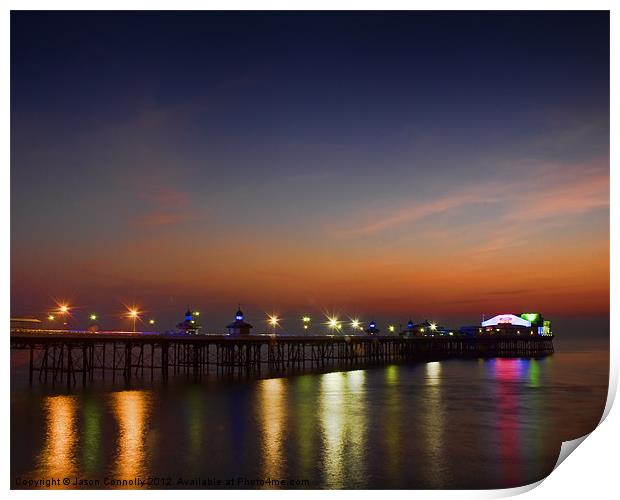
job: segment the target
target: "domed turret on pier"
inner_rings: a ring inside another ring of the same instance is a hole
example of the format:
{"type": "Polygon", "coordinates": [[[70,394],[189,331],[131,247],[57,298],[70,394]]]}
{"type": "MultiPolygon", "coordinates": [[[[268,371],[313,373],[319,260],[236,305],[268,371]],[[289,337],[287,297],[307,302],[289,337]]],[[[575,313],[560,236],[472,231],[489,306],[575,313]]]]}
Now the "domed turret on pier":
{"type": "Polygon", "coordinates": [[[369,324],[368,328],[366,329],[366,333],[369,335],[377,335],[380,333],[380,329],[378,328],[377,327],[376,323],[373,319],[369,324]]]}
{"type": "Polygon", "coordinates": [[[235,315],[235,321],[227,326],[228,331],[230,335],[249,335],[253,325],[249,324],[244,321],[244,315],[239,306],[239,308],[235,315]]]}
{"type": "Polygon", "coordinates": [[[416,335],[416,326],[413,322],[411,318],[410,318],[404,330],[400,332],[400,336],[407,337],[412,337],[416,335]]]}

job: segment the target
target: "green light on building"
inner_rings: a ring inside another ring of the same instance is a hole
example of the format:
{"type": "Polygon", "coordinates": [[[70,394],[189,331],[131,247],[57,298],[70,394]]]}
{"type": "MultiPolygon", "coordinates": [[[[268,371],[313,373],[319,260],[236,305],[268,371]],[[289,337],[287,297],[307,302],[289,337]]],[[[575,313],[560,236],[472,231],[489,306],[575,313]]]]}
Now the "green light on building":
{"type": "Polygon", "coordinates": [[[528,321],[533,324],[538,324],[541,318],[541,317],[539,313],[522,313],[520,317],[528,321]]]}

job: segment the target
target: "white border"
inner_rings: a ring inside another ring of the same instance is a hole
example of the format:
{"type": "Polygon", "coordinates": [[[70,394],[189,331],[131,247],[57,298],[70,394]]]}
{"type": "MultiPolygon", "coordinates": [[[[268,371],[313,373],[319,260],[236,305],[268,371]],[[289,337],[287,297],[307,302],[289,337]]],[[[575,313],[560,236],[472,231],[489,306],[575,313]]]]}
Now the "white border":
{"type": "MultiPolygon", "coordinates": [[[[611,10],[611,54],[618,55],[618,16],[611,1],[571,1],[529,0],[496,2],[488,1],[457,1],[413,2],[386,0],[381,2],[365,0],[356,2],[339,0],[269,1],[246,0],[212,1],[180,0],[173,1],[99,0],[85,1],[69,0],[48,1],[40,0],[12,1],[2,3],[2,15],[0,19],[1,61],[5,76],[2,80],[2,131],[1,138],[3,165],[0,169],[1,204],[3,213],[1,235],[3,242],[1,249],[3,298],[0,306],[6,326],[10,313],[10,239],[10,177],[10,78],[10,10],[291,10],[611,10]]],[[[618,374],[617,343],[613,334],[610,348],[611,362],[609,394],[603,422],[581,445],[578,453],[573,454],[546,479],[538,484],[507,490],[471,491],[393,491],[389,495],[404,498],[413,496],[427,498],[490,498],[510,496],[532,490],[529,494],[532,498],[581,498],[585,496],[607,498],[610,492],[617,491],[615,481],[620,420],[618,409],[609,412],[617,389],[618,374]]],[[[611,100],[611,244],[611,325],[618,325],[618,308],[615,300],[618,274],[617,258],[618,208],[614,200],[618,199],[618,177],[613,147],[618,145],[618,133],[615,125],[618,114],[618,101],[612,91],[611,100]]],[[[9,411],[6,403],[6,410],[1,415],[0,427],[5,445],[1,464],[7,478],[6,489],[10,488],[9,411]]],[[[243,491],[183,491],[183,495],[202,497],[215,494],[219,498],[231,498],[248,495],[243,491]]],[[[252,495],[269,495],[309,497],[320,493],[313,491],[289,491],[261,492],[251,491],[252,495]]],[[[377,495],[372,491],[329,491],[329,495],[345,497],[377,495]]],[[[4,402],[9,402],[9,367],[6,363],[3,388],[4,402]]],[[[611,64],[611,90],[618,87],[617,64],[611,64]]],[[[162,490],[147,493],[164,498],[181,493],[162,490]]],[[[28,497],[39,493],[31,491],[11,491],[12,495],[28,497]]],[[[110,491],[80,492],[79,495],[108,496],[110,491]]],[[[5,360],[9,359],[8,341],[1,344],[5,360]]],[[[145,495],[146,492],[119,491],[119,495],[145,495]]],[[[72,492],[59,491],[46,493],[55,496],[73,495],[72,492]]]]}

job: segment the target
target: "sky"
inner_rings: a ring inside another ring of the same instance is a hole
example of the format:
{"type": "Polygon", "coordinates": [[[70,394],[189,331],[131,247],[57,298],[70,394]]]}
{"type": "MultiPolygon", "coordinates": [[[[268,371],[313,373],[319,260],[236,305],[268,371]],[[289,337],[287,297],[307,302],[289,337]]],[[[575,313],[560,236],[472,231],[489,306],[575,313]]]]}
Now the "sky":
{"type": "Polygon", "coordinates": [[[278,313],[286,329],[294,329],[302,313],[321,318],[324,313],[396,323],[431,318],[443,324],[471,324],[498,313],[538,311],[551,318],[603,318],[609,315],[609,18],[607,12],[451,12],[212,13],[11,12],[11,315],[44,317],[60,302],[71,304],[76,326],[96,311],[104,328],[126,328],[125,305],[135,305],[165,329],[180,321],[187,304],[200,311],[208,331],[221,331],[240,304],[259,331],[267,313],[278,313]]]}

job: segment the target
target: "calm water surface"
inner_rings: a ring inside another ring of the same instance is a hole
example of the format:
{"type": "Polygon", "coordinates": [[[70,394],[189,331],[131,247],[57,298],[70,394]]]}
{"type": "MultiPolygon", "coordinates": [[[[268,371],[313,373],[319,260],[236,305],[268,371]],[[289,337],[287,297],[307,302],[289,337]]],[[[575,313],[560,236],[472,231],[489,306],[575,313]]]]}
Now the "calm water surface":
{"type": "Polygon", "coordinates": [[[542,359],[451,360],[324,374],[310,374],[261,380],[193,382],[172,378],[166,386],[158,383],[128,387],[102,385],[68,391],[37,384],[30,387],[21,372],[19,357],[14,354],[11,401],[11,472],[13,489],[26,479],[64,478],[98,480],[101,489],[111,480],[160,478],[159,487],[197,487],[190,481],[221,481],[232,480],[234,487],[275,487],[250,481],[271,479],[300,481],[296,487],[315,488],[496,488],[518,486],[541,479],[553,469],[562,441],[579,437],[593,429],[601,417],[607,393],[608,351],[560,352],[542,359]]]}

